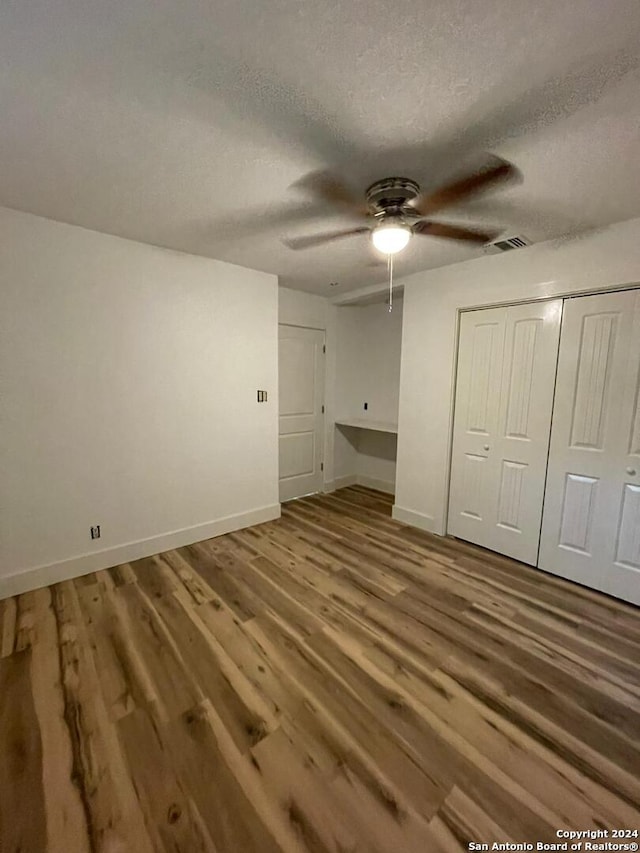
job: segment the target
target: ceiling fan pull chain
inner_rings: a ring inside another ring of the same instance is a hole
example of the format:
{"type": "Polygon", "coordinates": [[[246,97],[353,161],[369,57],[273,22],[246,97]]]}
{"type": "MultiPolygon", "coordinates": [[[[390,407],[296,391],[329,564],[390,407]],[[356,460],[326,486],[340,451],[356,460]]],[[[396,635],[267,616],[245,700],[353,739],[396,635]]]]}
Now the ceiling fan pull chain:
{"type": "Polygon", "coordinates": [[[389,286],[389,306],[388,310],[390,314],[393,309],[393,294],[392,290],[393,284],[393,255],[389,253],[388,258],[389,286]]]}

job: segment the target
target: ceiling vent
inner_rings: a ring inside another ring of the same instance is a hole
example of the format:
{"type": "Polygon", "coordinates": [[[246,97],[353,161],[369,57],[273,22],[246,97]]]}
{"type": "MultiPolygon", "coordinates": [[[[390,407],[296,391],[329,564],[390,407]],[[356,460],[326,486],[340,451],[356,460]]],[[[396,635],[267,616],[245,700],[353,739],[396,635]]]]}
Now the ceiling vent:
{"type": "Polygon", "coordinates": [[[518,235],[498,240],[486,246],[485,250],[487,254],[494,254],[522,248],[531,245],[531,241],[522,235],[518,235]]]}

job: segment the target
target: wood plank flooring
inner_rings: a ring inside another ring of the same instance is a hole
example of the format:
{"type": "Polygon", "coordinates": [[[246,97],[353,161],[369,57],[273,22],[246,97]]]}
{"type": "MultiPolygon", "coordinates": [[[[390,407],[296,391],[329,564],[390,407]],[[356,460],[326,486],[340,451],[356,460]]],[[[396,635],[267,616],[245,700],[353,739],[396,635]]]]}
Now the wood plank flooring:
{"type": "Polygon", "coordinates": [[[282,519],[0,602],[0,849],[4,853],[166,851],[363,853],[467,851],[469,842],[555,842],[557,831],[640,827],[640,610],[478,549],[427,535],[390,520],[391,497],[357,487],[286,504],[282,519]]]}

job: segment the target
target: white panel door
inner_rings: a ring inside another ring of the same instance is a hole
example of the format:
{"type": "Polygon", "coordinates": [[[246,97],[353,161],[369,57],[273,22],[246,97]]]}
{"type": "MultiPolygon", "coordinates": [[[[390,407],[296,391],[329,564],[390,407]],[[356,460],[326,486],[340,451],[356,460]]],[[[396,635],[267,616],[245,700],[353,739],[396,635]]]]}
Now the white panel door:
{"type": "Polygon", "coordinates": [[[561,300],[466,312],[461,317],[448,529],[451,534],[533,565],[537,562],[562,304],[561,300]]]}
{"type": "Polygon", "coordinates": [[[279,470],[280,500],[284,501],[322,490],[323,476],[322,469],[323,431],[324,367],[323,351],[324,343],[324,332],[319,330],[279,325],[279,470]]]}
{"type": "Polygon", "coordinates": [[[543,569],[640,605],[640,290],[566,299],[561,342],[539,565],[543,569]]]}

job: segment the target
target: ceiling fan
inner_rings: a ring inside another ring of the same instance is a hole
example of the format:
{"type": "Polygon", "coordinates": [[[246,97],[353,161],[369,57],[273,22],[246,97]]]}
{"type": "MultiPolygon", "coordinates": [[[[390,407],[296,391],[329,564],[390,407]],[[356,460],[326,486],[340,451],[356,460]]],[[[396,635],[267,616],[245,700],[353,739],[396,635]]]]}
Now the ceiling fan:
{"type": "Polygon", "coordinates": [[[424,193],[416,181],[400,177],[386,178],[375,182],[366,190],[364,200],[358,199],[342,180],[327,172],[313,173],[293,185],[364,220],[365,224],[353,228],[285,240],[287,247],[296,250],[311,248],[348,237],[369,233],[374,247],[383,254],[392,255],[404,249],[413,235],[432,236],[479,244],[491,243],[499,234],[501,230],[477,230],[457,225],[434,221],[429,218],[435,212],[463,201],[483,191],[515,179],[519,176],[518,170],[510,163],[500,158],[494,157],[480,169],[432,192],[424,193]]]}

